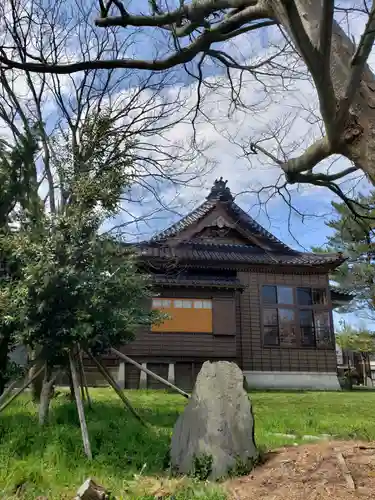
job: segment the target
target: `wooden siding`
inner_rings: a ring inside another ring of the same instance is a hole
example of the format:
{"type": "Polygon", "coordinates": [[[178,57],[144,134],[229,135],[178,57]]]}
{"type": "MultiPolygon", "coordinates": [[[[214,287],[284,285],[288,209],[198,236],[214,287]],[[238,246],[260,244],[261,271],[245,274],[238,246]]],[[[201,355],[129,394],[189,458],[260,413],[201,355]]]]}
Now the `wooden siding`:
{"type": "Polygon", "coordinates": [[[235,336],[237,332],[236,325],[236,315],[235,298],[233,297],[228,298],[222,297],[215,297],[213,300],[213,331],[216,336],[222,335],[231,336],[235,336]]]}
{"type": "Polygon", "coordinates": [[[196,378],[203,365],[203,362],[177,362],[175,366],[175,379],[176,385],[186,391],[191,391],[195,384],[196,378]]]}
{"type": "MultiPolygon", "coordinates": [[[[147,364],[147,368],[156,374],[165,379],[167,379],[168,375],[168,364],[158,362],[160,363],[151,363],[147,364]]],[[[167,389],[167,387],[159,381],[149,375],[147,375],[147,388],[150,389],[167,389]]],[[[139,375],[139,370],[138,373],[139,375]]]]}
{"type": "MultiPolygon", "coordinates": [[[[227,329],[228,335],[217,335],[210,333],[166,333],[152,332],[148,330],[144,330],[137,332],[135,340],[130,344],[123,346],[121,350],[130,356],[140,357],[145,359],[163,357],[173,359],[181,356],[207,359],[211,357],[218,359],[236,358],[237,354],[236,340],[237,338],[237,332],[229,333],[233,328],[229,321],[227,329]]],[[[235,301],[235,292],[231,291],[216,291],[181,289],[167,289],[165,288],[160,290],[160,296],[168,298],[174,297],[204,299],[223,299],[235,301]]],[[[240,327],[237,321],[236,329],[240,327]]]]}
{"type": "MultiPolygon", "coordinates": [[[[238,271],[238,277],[245,288],[243,292],[236,291],[165,288],[160,289],[160,297],[171,297],[211,299],[215,302],[229,305],[227,310],[228,314],[221,315],[225,326],[218,335],[193,333],[153,333],[149,331],[138,332],[136,339],[131,343],[120,348],[139,363],[147,362],[149,368],[162,376],[167,378],[169,362],[175,363],[175,384],[190,391],[197,375],[204,361],[224,359],[237,362],[241,369],[252,371],[289,371],[336,372],[336,357],[335,348],[314,348],[262,347],[261,312],[261,288],[263,284],[274,285],[316,287],[326,287],[329,300],[328,307],[331,306],[327,274],[323,273],[285,274],[286,268],[273,270],[259,267],[238,271]],[[232,311],[232,326],[229,325],[229,310],[232,311]],[[227,334],[235,328],[235,335],[227,334]],[[233,320],[235,316],[235,326],[233,320]]],[[[131,365],[126,364],[125,375],[125,388],[139,388],[140,371],[131,365]]],[[[90,364],[86,358],[85,364],[90,382],[97,384],[103,382],[90,364]]],[[[104,361],[114,374],[118,366],[119,360],[110,357],[104,361]]],[[[151,388],[162,387],[147,376],[147,385],[151,388]]]]}
{"type": "Polygon", "coordinates": [[[324,274],[279,274],[271,272],[239,272],[238,276],[241,282],[247,287],[241,297],[241,338],[243,370],[278,371],[311,371],[315,372],[336,371],[336,356],[334,347],[325,349],[307,348],[263,347],[261,333],[261,303],[260,296],[261,286],[265,284],[273,285],[319,287],[326,287],[329,295],[328,284],[328,276],[324,274]]]}

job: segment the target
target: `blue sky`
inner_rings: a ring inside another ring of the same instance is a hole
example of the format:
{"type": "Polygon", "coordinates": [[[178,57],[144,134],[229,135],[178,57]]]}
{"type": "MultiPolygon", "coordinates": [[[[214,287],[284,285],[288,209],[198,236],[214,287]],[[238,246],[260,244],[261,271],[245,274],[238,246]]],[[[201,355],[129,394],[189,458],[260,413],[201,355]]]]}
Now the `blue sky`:
{"type": "MultiPolygon", "coordinates": [[[[307,216],[303,219],[292,211],[280,196],[275,196],[265,206],[260,207],[254,192],[264,185],[274,184],[280,172],[268,164],[265,158],[254,158],[250,163],[240,156],[243,151],[233,143],[243,142],[246,137],[256,137],[264,133],[270,123],[279,123],[286,115],[290,119],[292,109],[295,114],[290,120],[289,133],[293,140],[286,138],[285,151],[290,151],[296,146],[293,142],[296,137],[299,141],[296,151],[310,141],[317,131],[308,123],[313,108],[317,109],[316,97],[313,89],[308,82],[293,82],[294,92],[281,95],[271,96],[272,105],[262,110],[258,107],[255,113],[241,114],[225,118],[225,112],[217,113],[215,105],[209,104],[210,116],[215,115],[216,124],[228,120],[219,131],[206,124],[201,126],[202,136],[213,143],[207,155],[216,162],[215,169],[199,181],[179,191],[175,200],[174,209],[160,211],[157,217],[150,220],[145,224],[138,225],[132,232],[135,239],[143,239],[166,227],[188,212],[204,200],[214,179],[221,175],[228,180],[228,184],[234,194],[245,192],[237,197],[237,203],[267,229],[284,242],[296,249],[308,251],[314,246],[324,245],[331,230],[325,224],[332,216],[331,200],[336,199],[328,190],[305,186],[300,193],[295,187],[291,187],[292,205],[307,216]]],[[[139,34],[135,54],[138,58],[148,58],[154,56],[154,46],[163,51],[165,47],[164,39],[154,30],[149,30],[147,34],[139,34]],[[149,34],[153,36],[154,44],[150,44],[149,34]]],[[[268,29],[260,31],[251,37],[251,47],[248,41],[241,45],[243,58],[254,57],[266,49],[269,42],[275,36],[274,32],[268,29]]],[[[191,99],[195,98],[194,87],[195,83],[181,67],[174,72],[175,84],[193,89],[191,99]]],[[[245,91],[251,107],[257,99],[261,90],[254,82],[249,81],[245,91]]],[[[147,0],[129,2],[129,12],[148,12],[148,4],[147,0]]],[[[213,65],[205,65],[205,75],[212,79],[220,78],[221,70],[213,65]]],[[[352,27],[354,36],[361,32],[363,22],[357,19],[352,27]]],[[[348,321],[357,324],[362,321],[354,314],[343,316],[348,321]]],[[[347,162],[341,158],[332,168],[340,169],[347,167],[347,162]]],[[[360,190],[368,189],[367,181],[362,181],[359,186],[360,190]]],[[[186,126],[183,130],[184,134],[191,135],[191,127],[186,126]]],[[[141,213],[146,207],[137,207],[137,213],[141,213]]],[[[150,198],[146,209],[154,202],[150,198]]],[[[322,165],[322,170],[327,169],[328,165],[322,165]]],[[[341,318],[335,315],[336,321],[341,318]]]]}
{"type": "MultiPolygon", "coordinates": [[[[263,139],[265,147],[279,157],[290,157],[299,153],[320,134],[319,125],[313,123],[319,113],[316,95],[313,86],[306,80],[290,80],[287,90],[275,85],[275,79],[262,78],[269,86],[267,91],[251,74],[245,74],[242,95],[244,107],[230,112],[231,96],[228,81],[222,69],[207,60],[204,66],[204,74],[211,84],[219,86],[214,92],[204,87],[204,104],[202,108],[206,116],[200,114],[197,129],[198,137],[206,143],[205,158],[209,163],[210,169],[205,168],[202,157],[191,168],[202,168],[206,173],[186,186],[179,187],[167,182],[156,182],[150,177],[151,186],[157,190],[160,201],[148,192],[139,194],[146,196],[141,203],[124,203],[124,208],[133,215],[122,215],[106,224],[106,230],[114,225],[147,215],[156,210],[157,214],[140,223],[128,226],[125,238],[135,240],[141,240],[168,226],[203,202],[215,178],[224,177],[236,198],[236,202],[270,232],[295,249],[309,251],[312,246],[323,246],[330,231],[324,223],[332,217],[330,201],[334,198],[328,190],[307,185],[289,187],[292,205],[305,215],[304,220],[291,210],[279,194],[274,196],[260,207],[256,193],[266,186],[280,185],[280,169],[264,156],[246,156],[249,142],[263,139]]],[[[237,40],[225,49],[247,61],[253,61],[270,54],[269,44],[281,42],[276,30],[268,27],[237,40]]],[[[143,59],[165,54],[167,50],[166,33],[151,29],[143,30],[133,30],[134,44],[127,47],[125,56],[143,59]]],[[[169,76],[169,86],[164,92],[166,97],[182,92],[186,108],[194,106],[197,94],[196,81],[181,67],[176,67],[169,76]]],[[[179,141],[189,144],[193,130],[191,122],[184,122],[174,127],[165,134],[166,144],[173,144],[179,141]]],[[[56,119],[56,109],[52,99],[46,98],[44,117],[46,122],[52,129],[56,119]]],[[[134,0],[128,2],[129,11],[135,13],[148,12],[148,0],[134,0]]],[[[74,93],[69,85],[69,77],[61,77],[60,81],[65,91],[66,102],[74,103],[74,93]]],[[[349,165],[341,158],[331,166],[329,162],[319,166],[320,171],[344,169],[349,165]]],[[[127,95],[137,76],[136,72],[123,82],[119,92],[127,95]]],[[[97,14],[91,2],[86,2],[92,21],[97,14]]],[[[355,37],[361,32],[363,22],[353,24],[355,37]]],[[[240,75],[233,72],[234,87],[238,88],[240,75]]],[[[271,188],[265,193],[262,200],[276,190],[271,188]]],[[[131,193],[134,198],[139,189],[133,187],[131,193]]],[[[368,187],[367,182],[361,182],[361,190],[368,187]]],[[[126,38],[128,30],[119,31],[126,38]]],[[[22,84],[18,83],[17,91],[21,91],[22,84]]],[[[189,70],[194,69],[194,63],[189,65],[189,70]]],[[[78,79],[82,76],[78,74],[73,77],[78,79]]],[[[145,141],[153,141],[148,136],[145,141]]]]}

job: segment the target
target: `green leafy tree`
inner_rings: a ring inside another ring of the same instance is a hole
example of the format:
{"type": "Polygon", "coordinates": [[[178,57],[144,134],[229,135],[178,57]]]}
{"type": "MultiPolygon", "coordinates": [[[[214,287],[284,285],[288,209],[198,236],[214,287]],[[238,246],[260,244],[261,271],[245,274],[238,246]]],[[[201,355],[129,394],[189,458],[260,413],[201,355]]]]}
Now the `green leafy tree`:
{"type": "Polygon", "coordinates": [[[375,352],[375,334],[364,327],[356,328],[343,322],[342,329],[337,333],[336,340],[339,346],[343,349],[352,351],[360,355],[361,360],[364,385],[367,385],[366,368],[366,362],[369,355],[375,352]]]}
{"type": "Polygon", "coordinates": [[[46,220],[42,231],[28,235],[19,234],[17,243],[22,265],[23,278],[19,283],[14,299],[15,313],[20,319],[19,341],[33,349],[37,349],[45,365],[44,378],[40,408],[40,424],[47,420],[53,372],[57,367],[65,370],[68,365],[68,352],[78,346],[95,354],[102,354],[111,346],[119,346],[132,340],[137,328],[143,325],[150,325],[156,317],[147,305],[147,298],[151,297],[150,284],[147,277],[138,272],[135,259],[126,247],[99,234],[102,217],[90,214],[78,215],[74,213],[46,220]]]}
{"type": "Polygon", "coordinates": [[[20,216],[29,227],[36,223],[41,213],[41,208],[37,192],[38,187],[36,180],[35,157],[38,151],[38,137],[35,128],[30,128],[29,133],[19,136],[16,144],[8,145],[4,140],[0,145],[0,257],[0,394],[2,393],[9,376],[9,353],[14,345],[14,337],[17,326],[17,318],[11,315],[13,296],[13,290],[20,278],[20,263],[14,250],[15,224],[19,223],[20,216]]]}
{"type": "Polygon", "coordinates": [[[374,231],[375,223],[375,192],[371,192],[368,196],[360,195],[356,200],[359,204],[356,208],[360,216],[356,217],[345,203],[331,202],[336,214],[335,218],[325,224],[334,231],[328,238],[325,247],[312,249],[317,252],[342,252],[348,260],[332,273],[331,278],[342,290],[349,292],[353,295],[353,300],[347,305],[341,307],[340,312],[360,311],[371,319],[375,318],[375,235],[374,231]]]}
{"type": "Polygon", "coordinates": [[[81,146],[81,151],[90,150],[90,154],[78,156],[79,161],[65,161],[58,165],[65,183],[62,187],[63,204],[57,213],[43,213],[38,220],[38,224],[28,225],[20,215],[20,230],[13,235],[12,254],[19,264],[21,276],[12,292],[12,307],[9,314],[13,321],[17,321],[17,341],[37,353],[44,368],[44,377],[41,390],[39,420],[42,425],[47,419],[55,369],[67,370],[68,362],[68,353],[77,348],[97,354],[102,354],[111,346],[119,346],[132,340],[137,328],[151,324],[159,318],[156,312],[150,311],[149,302],[152,293],[149,278],[138,271],[135,257],[126,245],[117,240],[101,234],[100,229],[105,220],[116,215],[120,208],[121,195],[131,181],[129,174],[129,162],[123,154],[109,162],[106,158],[106,148],[112,125],[104,114],[92,120],[92,129],[87,132],[87,142],[81,146]]]}

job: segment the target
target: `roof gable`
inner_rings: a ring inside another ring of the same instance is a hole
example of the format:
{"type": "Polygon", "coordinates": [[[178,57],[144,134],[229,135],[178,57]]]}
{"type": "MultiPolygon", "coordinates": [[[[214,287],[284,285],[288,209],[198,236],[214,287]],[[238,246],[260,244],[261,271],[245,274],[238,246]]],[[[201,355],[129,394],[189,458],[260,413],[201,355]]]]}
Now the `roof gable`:
{"type": "Polygon", "coordinates": [[[327,272],[337,267],[345,260],[341,253],[317,254],[306,252],[302,252],[294,250],[283,243],[259,224],[235,203],[234,199],[226,185],[227,181],[216,180],[205,202],[179,221],[153,237],[150,241],[137,244],[137,252],[142,259],[149,260],[176,261],[194,266],[219,265],[231,266],[261,264],[286,266],[319,267],[327,272]]]}
{"type": "Polygon", "coordinates": [[[244,245],[255,246],[267,251],[295,253],[291,248],[284,244],[259,224],[236,204],[225,181],[221,178],[215,181],[210,193],[202,204],[179,221],[150,239],[152,243],[163,242],[173,246],[177,244],[205,240],[211,243],[243,244],[244,245]]]}

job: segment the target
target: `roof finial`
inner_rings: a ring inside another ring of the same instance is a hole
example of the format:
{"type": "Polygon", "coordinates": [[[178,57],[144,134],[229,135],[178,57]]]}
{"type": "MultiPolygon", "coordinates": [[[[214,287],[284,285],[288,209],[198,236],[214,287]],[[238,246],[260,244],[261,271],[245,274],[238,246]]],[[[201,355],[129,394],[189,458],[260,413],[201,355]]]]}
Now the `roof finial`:
{"type": "Polygon", "coordinates": [[[233,201],[233,197],[230,190],[227,186],[227,180],[224,181],[222,175],[220,178],[215,180],[210,192],[208,196],[207,195],[207,200],[212,200],[216,199],[222,201],[233,201]]]}

